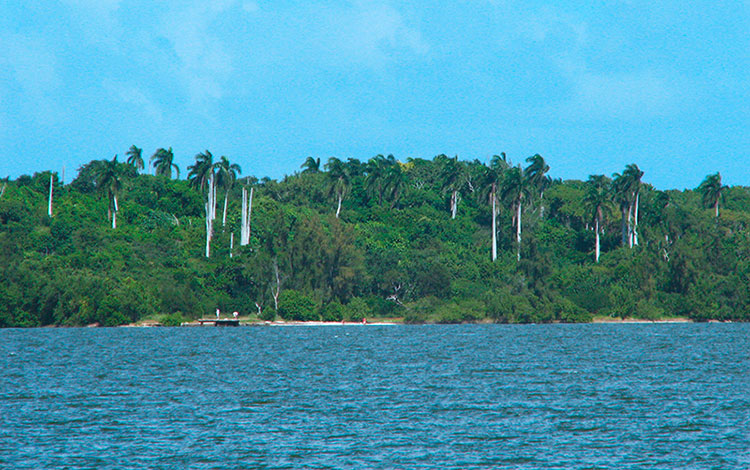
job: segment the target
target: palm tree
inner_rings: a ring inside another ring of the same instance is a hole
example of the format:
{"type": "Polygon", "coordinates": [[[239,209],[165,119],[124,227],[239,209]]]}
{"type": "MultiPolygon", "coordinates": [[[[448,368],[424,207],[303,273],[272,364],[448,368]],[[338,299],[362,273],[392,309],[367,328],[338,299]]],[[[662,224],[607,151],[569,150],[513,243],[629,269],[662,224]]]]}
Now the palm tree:
{"type": "Polygon", "coordinates": [[[540,201],[540,217],[543,218],[544,214],[543,198],[545,189],[549,186],[550,178],[546,175],[550,168],[546,163],[543,157],[538,154],[536,154],[526,159],[529,164],[524,171],[525,176],[530,186],[539,193],[540,201]]]}
{"type": "Polygon", "coordinates": [[[159,148],[150,159],[150,161],[155,169],[155,174],[158,175],[165,176],[171,179],[172,175],[172,168],[175,169],[177,178],[179,178],[179,167],[173,163],[174,155],[171,147],[168,149],[159,148]]]}
{"type": "Polygon", "coordinates": [[[726,187],[721,184],[721,176],[718,171],[716,174],[708,175],[698,187],[698,191],[702,193],[702,201],[704,206],[709,207],[713,207],[715,211],[715,217],[719,218],[719,203],[723,192],[726,187]]]}
{"type": "Polygon", "coordinates": [[[215,172],[216,166],[213,161],[213,156],[209,150],[205,150],[207,151],[199,153],[195,157],[195,164],[188,166],[189,173],[188,173],[187,178],[192,187],[202,192],[204,191],[209,180],[211,174],[215,172]]]}
{"type": "Polygon", "coordinates": [[[228,201],[229,194],[237,177],[241,172],[241,167],[235,163],[230,163],[227,157],[222,156],[216,165],[218,170],[217,177],[217,184],[225,189],[225,196],[222,221],[222,227],[226,226],[226,221],[228,201]]]}
{"type": "Polygon", "coordinates": [[[328,187],[328,197],[335,196],[337,200],[336,218],[339,218],[342,202],[349,189],[350,183],[350,177],[348,173],[346,165],[342,161],[332,156],[325,165],[329,182],[328,187]]]}
{"type": "Polygon", "coordinates": [[[458,161],[457,157],[449,158],[444,155],[440,155],[433,159],[437,162],[439,161],[441,166],[440,179],[443,190],[448,190],[451,194],[450,203],[451,219],[455,219],[457,212],[457,208],[460,196],[459,190],[461,185],[461,181],[463,174],[463,169],[458,161]]]}
{"type": "Polygon", "coordinates": [[[516,230],[517,252],[517,260],[520,261],[521,238],[522,230],[522,203],[530,194],[530,186],[519,164],[517,167],[510,168],[506,173],[502,183],[501,192],[501,198],[511,204],[515,214],[513,220],[516,230]]]}
{"type": "Polygon", "coordinates": [[[621,242],[623,246],[629,245],[631,230],[630,223],[632,212],[631,196],[630,198],[632,182],[628,175],[616,173],[613,173],[612,189],[612,197],[615,203],[619,206],[621,214],[621,242]]]}
{"type": "Polygon", "coordinates": [[[135,168],[137,172],[141,171],[145,168],[144,163],[142,156],[142,149],[132,145],[126,154],[128,157],[126,162],[135,168]]]}
{"type": "Polygon", "coordinates": [[[493,262],[497,259],[497,192],[501,179],[503,170],[501,165],[493,165],[491,161],[490,166],[484,168],[484,172],[482,176],[482,184],[483,190],[480,194],[480,199],[487,199],[491,209],[491,258],[493,262]]]}
{"type": "Polygon", "coordinates": [[[395,160],[392,155],[387,158],[380,154],[367,161],[365,169],[365,187],[367,195],[371,199],[377,196],[379,204],[382,204],[384,189],[388,167],[394,164],[395,160]]]}
{"type": "Polygon", "coordinates": [[[315,159],[309,155],[305,161],[300,167],[303,168],[302,173],[316,173],[320,172],[320,158],[315,159]]]}
{"type": "Polygon", "coordinates": [[[641,179],[644,173],[640,170],[636,164],[628,164],[622,174],[616,173],[613,174],[613,197],[620,207],[621,213],[622,245],[627,245],[631,248],[636,245],[638,245],[637,232],[639,201],[639,195],[641,187],[641,179]]]}
{"type": "Polygon", "coordinates": [[[389,155],[390,163],[385,174],[384,191],[391,201],[391,209],[396,208],[400,199],[403,190],[406,184],[406,174],[402,168],[402,165],[391,155],[389,155]]]}
{"type": "Polygon", "coordinates": [[[116,216],[119,209],[117,197],[121,188],[120,169],[117,159],[117,155],[110,161],[105,159],[96,169],[95,179],[97,188],[99,191],[106,194],[108,201],[108,217],[112,222],[112,228],[116,230],[116,216]]]}
{"type": "Polygon", "coordinates": [[[637,165],[633,163],[626,166],[625,170],[622,174],[630,181],[630,185],[633,219],[631,234],[631,248],[638,245],[638,233],[637,229],[638,225],[639,201],[639,195],[642,183],[641,184],[641,179],[644,173],[637,165]]]}
{"type": "Polygon", "coordinates": [[[608,213],[610,206],[610,181],[605,175],[590,175],[587,184],[586,193],[584,197],[583,202],[586,212],[590,214],[595,224],[594,228],[595,232],[595,262],[599,263],[600,251],[600,235],[601,227],[604,217],[608,213]]]}

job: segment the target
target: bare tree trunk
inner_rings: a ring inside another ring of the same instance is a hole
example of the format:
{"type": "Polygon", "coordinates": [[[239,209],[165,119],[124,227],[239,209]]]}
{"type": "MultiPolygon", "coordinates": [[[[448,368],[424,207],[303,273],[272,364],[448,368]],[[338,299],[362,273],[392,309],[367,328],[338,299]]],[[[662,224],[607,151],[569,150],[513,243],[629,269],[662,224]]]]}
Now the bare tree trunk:
{"type": "Polygon", "coordinates": [[[227,189],[225,196],[223,211],[222,224],[222,228],[224,228],[226,224],[227,210],[228,203],[229,189],[227,189]]]}
{"type": "Polygon", "coordinates": [[[627,227],[628,231],[628,244],[629,248],[633,249],[633,239],[632,216],[633,208],[632,204],[629,204],[628,209],[627,227]]]}
{"type": "Polygon", "coordinates": [[[451,219],[455,219],[457,214],[458,196],[458,192],[454,190],[452,193],[451,202],[451,219]]]}
{"type": "Polygon", "coordinates": [[[206,212],[206,238],[205,257],[210,258],[210,245],[213,234],[213,221],[215,217],[216,193],[215,177],[212,172],[209,177],[208,194],[208,199],[205,206],[206,212]]]}
{"type": "Polygon", "coordinates": [[[53,176],[51,173],[50,178],[49,190],[48,205],[48,216],[52,218],[53,192],[53,176]]]}
{"type": "Polygon", "coordinates": [[[638,223],[639,201],[639,192],[636,194],[634,214],[634,218],[633,239],[633,245],[638,246],[638,223]]]}
{"type": "Polygon", "coordinates": [[[230,248],[229,257],[232,258],[233,258],[234,239],[234,232],[231,232],[230,237],[230,248]]]}
{"type": "Polygon", "coordinates": [[[595,221],[595,262],[597,263],[599,262],[600,252],[600,246],[599,225],[599,218],[597,217],[595,221]]]}
{"type": "Polygon", "coordinates": [[[342,194],[340,193],[338,193],[338,203],[336,213],[335,215],[337,219],[339,216],[342,204],[342,194]]]}
{"type": "Polygon", "coordinates": [[[274,307],[276,312],[278,312],[278,300],[280,292],[280,285],[281,285],[279,272],[277,260],[275,258],[273,263],[276,285],[276,290],[272,286],[271,291],[274,301],[274,307]]]}
{"type": "Polygon", "coordinates": [[[250,188],[249,199],[248,201],[248,191],[243,187],[242,194],[242,202],[241,225],[240,245],[244,246],[249,244],[251,232],[250,228],[251,226],[251,214],[252,208],[253,188],[250,188]]]}
{"type": "Polygon", "coordinates": [[[493,187],[491,195],[492,199],[492,261],[494,262],[497,257],[497,236],[496,217],[497,213],[496,206],[496,201],[495,188],[493,183],[493,187]]]}
{"type": "Polygon", "coordinates": [[[521,255],[521,247],[522,221],[521,216],[522,204],[521,200],[518,201],[516,218],[517,220],[517,228],[516,232],[517,244],[517,261],[520,261],[521,255]]]}
{"type": "Polygon", "coordinates": [[[113,193],[113,202],[114,210],[112,213],[112,228],[116,230],[116,215],[118,211],[117,195],[113,193]]]}
{"type": "Polygon", "coordinates": [[[715,205],[715,217],[718,218],[719,216],[719,198],[717,198],[714,207],[715,205]]]}
{"type": "Polygon", "coordinates": [[[0,198],[2,197],[5,191],[7,184],[8,183],[3,183],[2,189],[1,187],[0,190],[0,198]]]}
{"type": "Polygon", "coordinates": [[[543,190],[540,194],[540,219],[544,219],[544,212],[543,197],[544,193],[543,190]]]}

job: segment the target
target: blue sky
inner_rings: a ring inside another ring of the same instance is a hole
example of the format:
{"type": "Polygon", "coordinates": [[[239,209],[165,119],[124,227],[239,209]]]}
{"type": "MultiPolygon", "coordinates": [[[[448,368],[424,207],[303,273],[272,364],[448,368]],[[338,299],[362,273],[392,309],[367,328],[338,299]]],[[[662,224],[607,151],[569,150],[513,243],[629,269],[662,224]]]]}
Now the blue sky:
{"type": "Polygon", "coordinates": [[[485,161],[504,150],[514,163],[538,152],[549,161],[552,177],[585,179],[591,173],[610,174],[635,161],[645,172],[644,180],[660,189],[696,187],[707,174],[720,171],[726,184],[750,185],[750,1],[642,1],[562,2],[467,0],[419,2],[369,0],[308,2],[279,0],[150,1],[146,0],[28,0],[0,2],[0,176],[66,169],[66,181],[82,163],[123,154],[134,143],[149,157],[159,147],[173,147],[183,178],[196,153],[207,149],[242,165],[243,173],[277,178],[298,170],[306,156],[367,159],[379,153],[428,158],[440,153],[485,161]]]}

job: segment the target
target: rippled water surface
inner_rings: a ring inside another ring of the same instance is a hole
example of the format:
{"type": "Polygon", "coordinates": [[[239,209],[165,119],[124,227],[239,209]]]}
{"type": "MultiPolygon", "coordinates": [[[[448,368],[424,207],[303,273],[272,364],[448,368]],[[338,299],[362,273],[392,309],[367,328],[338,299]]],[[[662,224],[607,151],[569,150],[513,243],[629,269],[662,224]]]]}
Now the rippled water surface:
{"type": "Polygon", "coordinates": [[[215,328],[0,330],[0,468],[217,468],[634,468],[750,468],[750,324],[616,324],[608,325],[326,326],[215,328]]]}

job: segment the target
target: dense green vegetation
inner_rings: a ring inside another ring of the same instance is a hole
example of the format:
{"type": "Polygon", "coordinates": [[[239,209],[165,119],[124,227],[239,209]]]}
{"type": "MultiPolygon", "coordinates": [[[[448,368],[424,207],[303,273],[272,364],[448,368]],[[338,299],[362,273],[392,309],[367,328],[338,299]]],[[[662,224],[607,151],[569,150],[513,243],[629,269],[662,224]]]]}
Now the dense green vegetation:
{"type": "Polygon", "coordinates": [[[240,168],[223,158],[216,162],[210,152],[199,153],[182,181],[171,150],[159,149],[149,161],[156,175],[145,174],[141,150],[134,146],[127,153],[127,161],[103,160],[83,164],[76,179],[65,186],[49,171],[0,183],[0,326],[123,324],[147,317],[161,319],[167,324],[211,314],[217,308],[266,319],[325,320],[359,319],[363,317],[402,317],[408,322],[569,322],[590,321],[594,315],[653,319],[681,315],[697,320],[750,320],[750,189],[722,186],[719,174],[709,176],[696,191],[659,191],[642,182],[643,173],[633,164],[611,178],[595,174],[586,181],[551,181],[545,161],[538,154],[515,166],[503,155],[494,157],[489,164],[461,161],[441,155],[431,160],[376,156],[368,161],[307,158],[299,172],[280,181],[242,176],[240,168]],[[242,190],[253,187],[249,245],[240,246],[242,190]],[[54,182],[50,217],[50,178],[54,182]],[[215,214],[208,225],[205,214],[215,214]]]}

